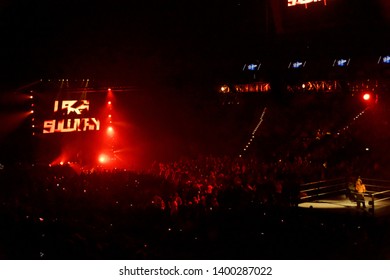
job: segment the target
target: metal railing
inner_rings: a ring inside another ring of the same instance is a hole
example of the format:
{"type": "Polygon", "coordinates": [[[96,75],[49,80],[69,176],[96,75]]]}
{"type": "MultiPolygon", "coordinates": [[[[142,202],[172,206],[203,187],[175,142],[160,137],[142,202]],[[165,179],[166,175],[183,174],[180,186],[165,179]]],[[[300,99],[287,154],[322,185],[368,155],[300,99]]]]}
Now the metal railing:
{"type": "MultiPolygon", "coordinates": [[[[349,191],[350,191],[349,186],[351,183],[354,186],[355,183],[345,178],[338,178],[336,179],[319,181],[302,184],[300,187],[300,194],[299,203],[317,200],[337,195],[341,195],[343,194],[348,195],[349,191]]],[[[373,179],[367,178],[361,178],[366,187],[367,191],[362,195],[369,198],[369,204],[371,208],[372,213],[374,213],[375,207],[378,203],[383,201],[390,200],[390,181],[388,180],[373,179]]]]}
{"type": "Polygon", "coordinates": [[[339,179],[326,180],[307,183],[300,185],[300,201],[302,202],[319,199],[327,196],[345,193],[346,187],[346,178],[337,178],[339,179]]]}
{"type": "Polygon", "coordinates": [[[390,181],[386,180],[372,179],[366,178],[362,178],[362,180],[369,191],[368,191],[366,196],[370,197],[371,201],[368,201],[372,208],[373,212],[376,204],[383,201],[390,200],[390,181]]]}

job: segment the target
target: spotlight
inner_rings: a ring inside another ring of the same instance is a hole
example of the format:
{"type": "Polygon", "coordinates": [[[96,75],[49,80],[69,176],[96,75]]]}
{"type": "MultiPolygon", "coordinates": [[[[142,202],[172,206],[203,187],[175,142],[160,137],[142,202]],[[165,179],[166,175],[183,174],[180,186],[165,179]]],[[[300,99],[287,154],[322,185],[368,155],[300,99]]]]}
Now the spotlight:
{"type": "Polygon", "coordinates": [[[99,163],[103,164],[108,162],[108,158],[107,155],[103,154],[101,154],[98,159],[99,163]]]}
{"type": "Polygon", "coordinates": [[[224,85],[222,86],[221,86],[219,91],[222,93],[229,93],[230,91],[230,90],[229,86],[225,85],[224,85]]]}
{"type": "Polygon", "coordinates": [[[363,99],[366,101],[370,100],[371,99],[371,95],[368,93],[366,93],[363,95],[363,99]]]}
{"type": "Polygon", "coordinates": [[[109,126],[107,129],[107,133],[109,136],[113,136],[114,132],[114,130],[112,126],[109,126]]]}

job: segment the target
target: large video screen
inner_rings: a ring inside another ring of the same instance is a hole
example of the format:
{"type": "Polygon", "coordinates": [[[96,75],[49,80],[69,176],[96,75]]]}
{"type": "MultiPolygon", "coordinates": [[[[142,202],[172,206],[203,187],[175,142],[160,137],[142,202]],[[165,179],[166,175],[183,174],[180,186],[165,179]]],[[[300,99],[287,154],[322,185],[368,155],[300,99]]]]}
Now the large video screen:
{"type": "Polygon", "coordinates": [[[43,120],[43,133],[54,133],[75,132],[92,131],[96,131],[100,130],[100,121],[97,116],[93,117],[90,112],[90,107],[91,103],[90,100],[55,100],[52,118],[49,120],[43,120]]]}
{"type": "Polygon", "coordinates": [[[62,162],[76,162],[83,163],[95,161],[99,153],[106,149],[110,151],[112,142],[107,135],[107,130],[110,124],[109,116],[113,113],[110,112],[111,104],[108,105],[107,92],[103,92],[76,90],[63,91],[56,89],[52,90],[47,89],[43,90],[37,90],[31,93],[32,110],[31,111],[31,126],[32,132],[36,140],[36,145],[35,150],[36,154],[36,158],[48,163],[58,164],[62,162]]]}
{"type": "Polygon", "coordinates": [[[97,133],[104,128],[109,109],[107,106],[107,95],[105,92],[76,90],[70,91],[54,91],[47,90],[30,93],[33,105],[33,117],[34,133],[39,134],[44,134],[49,136],[52,134],[71,134],[76,133],[81,134],[91,132],[97,133]]]}

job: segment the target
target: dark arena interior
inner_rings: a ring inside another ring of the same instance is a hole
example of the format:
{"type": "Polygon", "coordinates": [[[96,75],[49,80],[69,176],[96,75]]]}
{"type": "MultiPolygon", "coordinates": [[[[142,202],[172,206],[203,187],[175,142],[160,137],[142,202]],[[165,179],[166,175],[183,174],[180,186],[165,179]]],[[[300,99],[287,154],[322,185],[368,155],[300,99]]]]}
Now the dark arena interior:
{"type": "Polygon", "coordinates": [[[165,1],[150,0],[140,3],[118,0],[104,5],[87,1],[70,1],[54,4],[48,1],[3,2],[0,6],[0,28],[4,42],[1,47],[0,114],[0,259],[92,260],[149,259],[390,259],[390,110],[390,5],[387,0],[364,1],[342,0],[295,1],[291,0],[165,1]],[[362,193],[357,191],[357,184],[364,184],[366,190],[362,193]]]}

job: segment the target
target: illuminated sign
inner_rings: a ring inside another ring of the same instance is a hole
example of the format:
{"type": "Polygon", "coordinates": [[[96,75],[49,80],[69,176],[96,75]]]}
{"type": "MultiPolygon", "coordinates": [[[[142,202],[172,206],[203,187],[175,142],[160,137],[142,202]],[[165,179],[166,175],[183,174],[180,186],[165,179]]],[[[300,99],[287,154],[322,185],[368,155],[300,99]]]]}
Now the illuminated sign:
{"type": "Polygon", "coordinates": [[[254,71],[255,70],[259,70],[260,66],[260,64],[252,64],[248,65],[248,70],[254,71]]]}
{"type": "Polygon", "coordinates": [[[290,68],[297,69],[302,68],[306,66],[306,61],[297,61],[293,62],[290,62],[288,68],[290,68]]]}
{"type": "Polygon", "coordinates": [[[340,67],[345,67],[349,65],[350,63],[350,59],[335,59],[333,63],[333,67],[337,66],[340,67]]]}
{"type": "Polygon", "coordinates": [[[60,101],[56,100],[54,103],[54,113],[56,118],[49,120],[44,121],[43,128],[43,133],[60,133],[65,132],[88,131],[96,131],[100,130],[100,121],[96,118],[91,117],[87,116],[89,109],[90,104],[88,100],[64,100],[60,101]]]}
{"type": "Polygon", "coordinates": [[[326,0],[288,0],[288,6],[290,7],[300,5],[306,5],[311,3],[320,2],[324,2],[324,5],[326,5],[326,0]]]}
{"type": "Polygon", "coordinates": [[[245,64],[243,68],[243,70],[256,71],[260,69],[261,65],[261,63],[256,63],[258,64],[251,63],[253,64],[245,64]]]}
{"type": "Polygon", "coordinates": [[[383,56],[385,57],[380,56],[378,62],[379,65],[381,63],[386,64],[390,64],[390,56],[383,56]]]}

